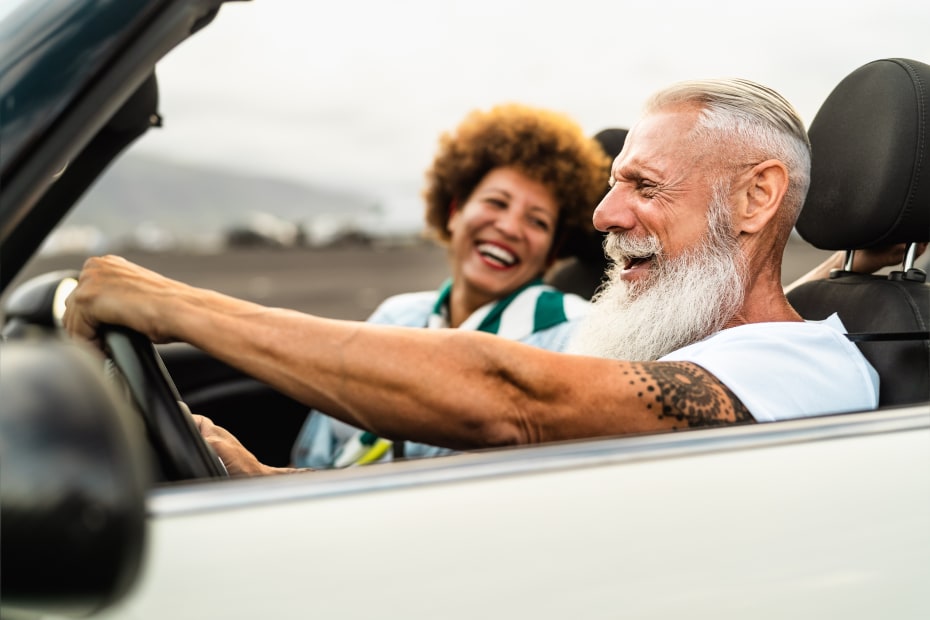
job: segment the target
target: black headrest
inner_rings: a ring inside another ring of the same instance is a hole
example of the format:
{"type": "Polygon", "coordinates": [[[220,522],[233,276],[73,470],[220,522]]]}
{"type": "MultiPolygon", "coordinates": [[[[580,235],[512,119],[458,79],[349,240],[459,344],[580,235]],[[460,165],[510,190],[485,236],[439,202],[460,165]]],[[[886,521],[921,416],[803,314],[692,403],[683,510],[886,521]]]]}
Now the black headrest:
{"type": "Polygon", "coordinates": [[[824,102],[809,128],[812,151],[811,186],[796,229],[812,245],[825,250],[852,250],[903,242],[921,242],[930,240],[930,65],[911,60],[895,58],[874,61],[861,67],[842,80],[824,102]]]}
{"type": "Polygon", "coordinates": [[[607,128],[598,132],[594,137],[608,156],[613,160],[621,151],[628,133],[628,130],[624,128],[607,128]]]}

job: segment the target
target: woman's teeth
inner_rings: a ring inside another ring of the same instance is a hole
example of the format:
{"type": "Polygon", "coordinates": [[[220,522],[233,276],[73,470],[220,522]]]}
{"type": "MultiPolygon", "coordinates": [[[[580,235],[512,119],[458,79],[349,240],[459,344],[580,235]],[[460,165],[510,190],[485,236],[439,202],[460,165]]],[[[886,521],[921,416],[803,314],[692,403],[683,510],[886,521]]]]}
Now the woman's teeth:
{"type": "Polygon", "coordinates": [[[517,263],[517,259],[515,255],[499,246],[492,244],[484,243],[477,246],[478,252],[485,257],[504,266],[511,266],[517,263]]]}

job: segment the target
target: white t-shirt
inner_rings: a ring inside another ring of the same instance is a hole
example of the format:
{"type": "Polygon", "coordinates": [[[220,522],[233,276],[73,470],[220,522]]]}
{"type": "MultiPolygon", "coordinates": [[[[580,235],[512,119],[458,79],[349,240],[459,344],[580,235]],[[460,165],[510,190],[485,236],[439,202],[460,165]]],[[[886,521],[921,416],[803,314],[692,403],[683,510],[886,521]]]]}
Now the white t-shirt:
{"type": "Polygon", "coordinates": [[[878,403],[879,379],[876,371],[852,342],[845,337],[846,330],[838,316],[834,314],[822,321],[759,323],[739,326],[723,330],[703,340],[668,354],[660,361],[687,361],[695,363],[711,373],[731,390],[742,402],[758,422],[781,420],[815,415],[875,409],[878,403]]]}

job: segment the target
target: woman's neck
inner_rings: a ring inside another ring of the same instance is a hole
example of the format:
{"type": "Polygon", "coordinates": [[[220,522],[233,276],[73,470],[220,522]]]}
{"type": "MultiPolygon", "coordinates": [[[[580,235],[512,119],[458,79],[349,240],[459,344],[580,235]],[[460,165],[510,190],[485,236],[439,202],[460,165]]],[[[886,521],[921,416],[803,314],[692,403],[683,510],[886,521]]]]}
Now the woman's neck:
{"type": "Polygon", "coordinates": [[[457,328],[470,316],[479,308],[495,299],[492,295],[483,295],[475,291],[468,290],[467,287],[460,285],[454,280],[450,292],[448,305],[449,319],[450,327],[457,328]]]}

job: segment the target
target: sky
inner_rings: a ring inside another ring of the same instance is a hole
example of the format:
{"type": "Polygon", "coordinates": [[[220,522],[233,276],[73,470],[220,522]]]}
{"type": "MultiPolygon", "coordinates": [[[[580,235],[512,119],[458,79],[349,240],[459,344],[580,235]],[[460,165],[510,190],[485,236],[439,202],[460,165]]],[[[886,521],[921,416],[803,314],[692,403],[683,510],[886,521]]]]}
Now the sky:
{"type": "Polygon", "coordinates": [[[420,221],[419,189],[441,133],[453,128],[469,110],[513,100],[570,114],[590,134],[606,127],[630,127],[650,93],[677,80],[713,77],[743,77],[771,86],[790,99],[808,125],[823,100],[843,77],[861,65],[880,58],[905,57],[930,63],[930,4],[927,0],[783,0],[764,2],[717,0],[562,0],[348,0],[321,2],[309,0],[253,0],[225,5],[213,23],[173,51],[158,68],[165,130],[150,132],[134,149],[139,152],[179,161],[213,165],[335,187],[348,187],[383,199],[390,210],[420,221]]]}

